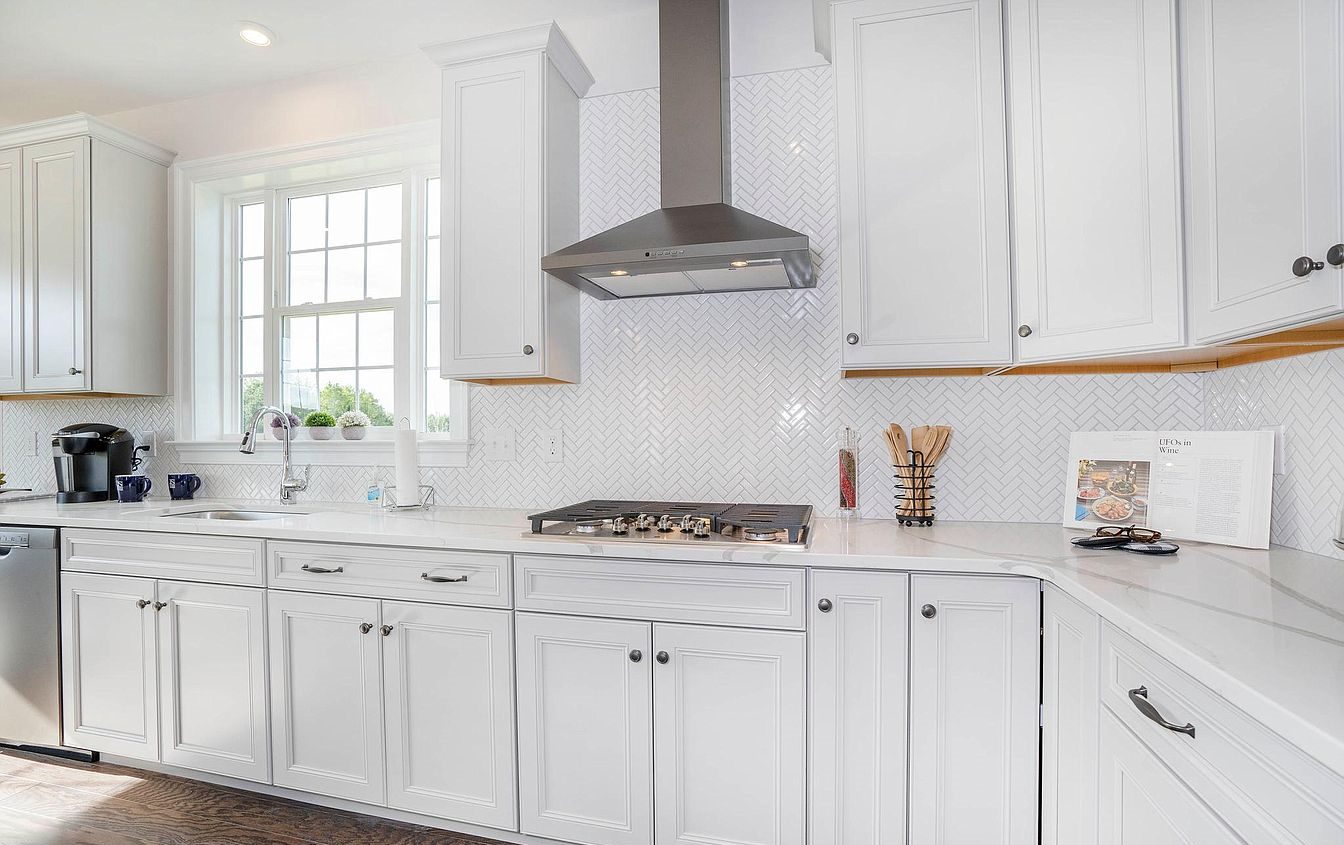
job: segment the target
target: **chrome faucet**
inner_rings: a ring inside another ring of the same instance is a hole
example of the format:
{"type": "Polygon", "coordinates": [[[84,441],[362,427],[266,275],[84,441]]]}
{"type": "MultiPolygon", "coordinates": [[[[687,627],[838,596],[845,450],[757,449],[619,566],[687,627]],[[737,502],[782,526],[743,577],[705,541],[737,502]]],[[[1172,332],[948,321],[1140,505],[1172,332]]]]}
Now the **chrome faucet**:
{"type": "Polygon", "coordinates": [[[297,493],[304,491],[307,487],[311,467],[306,467],[302,478],[294,477],[291,462],[291,450],[292,428],[288,414],[275,406],[265,406],[258,410],[244,433],[241,446],[239,451],[244,454],[254,454],[257,427],[263,417],[268,414],[276,415],[286,432],[282,442],[282,478],[280,486],[280,500],[282,504],[291,505],[295,503],[297,493]]]}

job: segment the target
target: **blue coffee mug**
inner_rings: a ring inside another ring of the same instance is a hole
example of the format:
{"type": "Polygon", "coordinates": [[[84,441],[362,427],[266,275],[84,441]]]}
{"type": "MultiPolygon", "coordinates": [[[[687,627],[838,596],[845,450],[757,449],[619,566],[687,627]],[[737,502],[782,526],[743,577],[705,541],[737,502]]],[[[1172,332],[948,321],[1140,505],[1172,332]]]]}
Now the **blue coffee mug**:
{"type": "Polygon", "coordinates": [[[115,479],[118,500],[123,503],[134,503],[142,501],[152,488],[152,482],[148,477],[141,475],[118,475],[115,479]]]}
{"type": "Polygon", "coordinates": [[[202,482],[199,476],[194,473],[175,473],[168,475],[168,481],[170,497],[175,500],[183,500],[192,499],[195,493],[200,489],[202,482]]]}

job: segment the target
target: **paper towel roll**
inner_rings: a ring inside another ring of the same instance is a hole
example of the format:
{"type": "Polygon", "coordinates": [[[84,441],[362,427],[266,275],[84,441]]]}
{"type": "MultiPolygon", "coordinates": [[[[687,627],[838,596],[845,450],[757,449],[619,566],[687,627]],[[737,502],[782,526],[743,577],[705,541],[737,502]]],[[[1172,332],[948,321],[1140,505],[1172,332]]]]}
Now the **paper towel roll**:
{"type": "Polygon", "coordinates": [[[395,482],[396,488],[395,499],[398,506],[418,505],[420,501],[417,433],[414,429],[398,427],[395,433],[395,482]]]}

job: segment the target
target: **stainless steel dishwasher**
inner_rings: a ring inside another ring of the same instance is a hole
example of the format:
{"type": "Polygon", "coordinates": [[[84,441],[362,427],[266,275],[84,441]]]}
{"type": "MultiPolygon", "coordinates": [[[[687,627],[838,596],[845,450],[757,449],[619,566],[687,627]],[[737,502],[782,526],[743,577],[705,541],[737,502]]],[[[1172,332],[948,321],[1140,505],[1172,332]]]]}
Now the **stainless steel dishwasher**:
{"type": "Polygon", "coordinates": [[[0,525],[0,744],[26,747],[67,756],[89,757],[88,753],[62,748],[59,585],[59,529],[0,525]]]}

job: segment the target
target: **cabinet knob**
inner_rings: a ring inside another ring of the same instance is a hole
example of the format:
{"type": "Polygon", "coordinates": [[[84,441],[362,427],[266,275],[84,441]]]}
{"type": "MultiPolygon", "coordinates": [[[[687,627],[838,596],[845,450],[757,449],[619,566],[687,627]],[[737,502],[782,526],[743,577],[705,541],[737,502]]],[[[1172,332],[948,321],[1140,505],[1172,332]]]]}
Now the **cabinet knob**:
{"type": "Polygon", "coordinates": [[[159,602],[157,601],[153,603],[155,611],[160,611],[167,606],[167,602],[159,602]]]}
{"type": "Polygon", "coordinates": [[[931,619],[936,616],[937,610],[935,606],[931,604],[924,604],[921,609],[921,614],[924,618],[931,619]]]}
{"type": "Polygon", "coordinates": [[[1024,324],[1019,326],[1017,330],[1019,337],[1025,338],[1031,335],[1033,330],[1029,325],[1024,324]]]}
{"type": "Polygon", "coordinates": [[[147,607],[153,603],[150,600],[142,599],[137,601],[137,608],[143,609],[147,607]]]}
{"type": "Polygon", "coordinates": [[[68,374],[72,376],[78,375],[82,373],[82,370],[75,367],[69,367],[68,374]]]}
{"type": "Polygon", "coordinates": [[[665,651],[659,651],[655,656],[656,661],[660,664],[666,664],[669,662],[670,658],[669,654],[665,651]]]}
{"type": "Polygon", "coordinates": [[[394,629],[392,625],[381,625],[380,632],[383,637],[386,637],[390,635],[394,629]]]}
{"type": "Polygon", "coordinates": [[[856,333],[850,333],[846,335],[846,342],[850,345],[856,345],[859,341],[859,335],[856,333]]]}
{"type": "Polygon", "coordinates": [[[818,603],[818,608],[821,612],[826,613],[830,612],[833,607],[832,601],[823,597],[818,603]]]}
{"type": "Polygon", "coordinates": [[[367,634],[373,629],[374,625],[366,622],[360,624],[359,629],[362,634],[367,634]]]}
{"type": "Polygon", "coordinates": [[[1295,276],[1300,277],[1308,276],[1311,272],[1323,269],[1324,265],[1322,262],[1312,260],[1310,257],[1302,256],[1295,260],[1292,266],[1292,271],[1295,276]]]}
{"type": "Polygon", "coordinates": [[[523,346],[523,351],[522,349],[524,355],[530,355],[534,354],[534,347],[529,344],[523,346]]]}
{"type": "Polygon", "coordinates": [[[1339,243],[1330,247],[1326,255],[1326,259],[1328,263],[1337,268],[1344,267],[1344,243],[1339,243]]]}
{"type": "Polygon", "coordinates": [[[629,654],[629,658],[631,662],[638,663],[642,661],[642,651],[638,649],[633,649],[629,654]]]}

